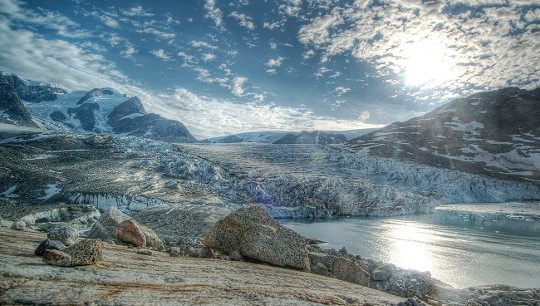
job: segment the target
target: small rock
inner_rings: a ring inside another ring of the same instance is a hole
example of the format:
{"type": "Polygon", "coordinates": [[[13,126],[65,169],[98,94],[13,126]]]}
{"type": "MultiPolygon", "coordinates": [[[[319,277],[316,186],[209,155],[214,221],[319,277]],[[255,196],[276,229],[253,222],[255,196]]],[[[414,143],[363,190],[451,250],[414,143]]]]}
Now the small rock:
{"type": "Polygon", "coordinates": [[[47,233],[48,239],[61,241],[63,244],[67,246],[75,244],[78,241],[79,237],[78,229],[74,226],[70,225],[56,225],[47,229],[47,233]]]}
{"type": "Polygon", "coordinates": [[[169,250],[169,256],[174,257],[179,257],[181,254],[180,248],[176,247],[171,247],[169,250]]]}
{"type": "Polygon", "coordinates": [[[213,250],[207,247],[202,247],[199,253],[199,257],[204,258],[214,258],[214,254],[213,250]]]}
{"type": "Polygon", "coordinates": [[[146,246],[149,247],[158,247],[162,245],[163,244],[162,242],[155,231],[145,225],[139,224],[139,226],[143,232],[145,236],[146,242],[146,246]]]}
{"type": "Polygon", "coordinates": [[[243,260],[243,257],[238,250],[234,250],[230,252],[229,256],[230,260],[236,261],[240,261],[243,260]]]}
{"type": "Polygon", "coordinates": [[[11,226],[12,229],[17,230],[23,231],[26,230],[27,226],[27,224],[23,221],[17,220],[19,221],[14,221],[11,226]]]}
{"type": "Polygon", "coordinates": [[[72,265],[72,259],[70,255],[66,253],[59,250],[52,249],[48,249],[44,252],[42,261],[48,264],[59,266],[67,267],[72,265]]]}
{"type": "Polygon", "coordinates": [[[143,249],[141,250],[140,250],[136,253],[139,254],[144,255],[151,256],[153,255],[152,251],[147,249],[143,249]]]}
{"type": "Polygon", "coordinates": [[[313,273],[325,276],[327,276],[329,275],[329,271],[327,267],[325,265],[321,263],[318,263],[311,268],[311,269],[313,273]]]}
{"type": "Polygon", "coordinates": [[[166,183],[165,181],[164,187],[170,189],[176,189],[177,187],[177,183],[174,181],[167,181],[166,183]]]}
{"type": "Polygon", "coordinates": [[[122,242],[131,244],[136,247],[140,247],[142,248],[146,247],[146,237],[144,233],[137,223],[131,219],[124,221],[120,223],[116,229],[115,235],[118,240],[122,242]]]}
{"type": "Polygon", "coordinates": [[[338,252],[343,255],[347,255],[348,253],[346,248],[344,247],[342,247],[338,252]]]}
{"type": "Polygon", "coordinates": [[[100,240],[92,239],[87,239],[79,241],[75,244],[70,246],[63,251],[71,256],[72,264],[73,266],[84,265],[90,265],[102,260],[102,254],[103,244],[100,240]]]}
{"type": "Polygon", "coordinates": [[[55,240],[47,239],[45,240],[39,244],[34,253],[35,255],[42,256],[45,252],[47,250],[51,249],[63,251],[66,247],[61,241],[55,240]]]}
{"type": "Polygon", "coordinates": [[[396,268],[393,264],[388,264],[383,266],[382,266],[374,270],[371,275],[371,279],[375,281],[386,281],[391,277],[394,272],[396,268]]]}

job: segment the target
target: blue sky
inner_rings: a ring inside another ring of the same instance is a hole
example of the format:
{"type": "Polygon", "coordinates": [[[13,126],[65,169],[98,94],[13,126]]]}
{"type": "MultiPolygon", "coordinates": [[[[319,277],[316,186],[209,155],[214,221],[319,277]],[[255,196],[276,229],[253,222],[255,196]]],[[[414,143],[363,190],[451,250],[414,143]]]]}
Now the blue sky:
{"type": "Polygon", "coordinates": [[[540,60],[540,6],[534,1],[518,0],[428,1],[343,1],[335,0],[225,1],[215,0],[185,1],[90,1],[72,0],[34,1],[0,0],[0,70],[12,72],[30,79],[60,83],[71,89],[90,89],[96,87],[111,87],[141,98],[147,109],[183,122],[198,139],[235,133],[268,130],[340,130],[374,127],[420,115],[453,98],[481,91],[513,86],[531,89],[540,86],[538,64],[540,60]]]}

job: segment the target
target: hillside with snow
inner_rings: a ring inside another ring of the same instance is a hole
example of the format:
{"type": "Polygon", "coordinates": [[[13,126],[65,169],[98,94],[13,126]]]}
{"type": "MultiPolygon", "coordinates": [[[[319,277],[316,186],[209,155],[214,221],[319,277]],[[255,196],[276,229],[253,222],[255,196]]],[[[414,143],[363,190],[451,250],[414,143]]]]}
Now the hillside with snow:
{"type": "Polygon", "coordinates": [[[397,122],[376,131],[349,141],[347,145],[352,151],[370,155],[410,161],[433,166],[507,179],[515,179],[540,184],[540,89],[530,91],[513,88],[508,88],[490,92],[476,94],[466,98],[457,99],[434,110],[424,116],[413,118],[405,122],[397,122]]]}
{"type": "Polygon", "coordinates": [[[0,93],[1,97],[0,112],[1,122],[11,123],[44,128],[50,131],[76,133],[111,134],[142,137],[155,140],[171,142],[197,142],[182,123],[174,120],[170,120],[156,114],[146,112],[142,103],[138,97],[129,97],[111,88],[96,88],[89,91],[70,91],[59,85],[26,80],[12,74],[3,72],[0,76],[0,93]]]}

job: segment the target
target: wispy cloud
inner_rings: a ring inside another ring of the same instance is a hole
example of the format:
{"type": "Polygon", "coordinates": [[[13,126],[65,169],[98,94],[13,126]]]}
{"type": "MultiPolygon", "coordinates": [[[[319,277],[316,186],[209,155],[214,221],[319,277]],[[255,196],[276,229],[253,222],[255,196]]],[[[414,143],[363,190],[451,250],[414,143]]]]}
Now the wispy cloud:
{"type": "Polygon", "coordinates": [[[255,28],[255,24],[253,23],[253,19],[249,16],[246,15],[242,13],[242,14],[235,11],[233,11],[229,16],[233,17],[234,18],[239,21],[239,25],[246,28],[250,30],[254,30],[255,28]]]}
{"type": "Polygon", "coordinates": [[[150,17],[155,15],[151,13],[150,13],[141,6],[139,5],[140,6],[133,7],[129,9],[124,10],[120,10],[123,15],[133,17],[133,16],[144,17],[150,17]]]}
{"type": "Polygon", "coordinates": [[[213,50],[217,49],[217,46],[213,45],[203,41],[198,41],[192,40],[190,43],[190,45],[196,48],[204,47],[205,48],[213,49],[213,50]]]}
{"type": "Polygon", "coordinates": [[[350,90],[352,89],[341,86],[339,86],[334,89],[334,92],[336,92],[338,97],[342,96],[343,94],[347,94],[345,93],[352,91],[350,90]]]}
{"type": "Polygon", "coordinates": [[[248,80],[248,78],[244,77],[235,77],[233,80],[231,91],[232,94],[238,97],[240,97],[244,96],[245,89],[243,88],[244,82],[245,84],[248,80]]]}
{"type": "Polygon", "coordinates": [[[268,67],[277,67],[281,66],[285,58],[280,56],[278,58],[274,59],[269,59],[266,63],[265,65],[268,67]]]}
{"type": "Polygon", "coordinates": [[[152,50],[148,52],[152,54],[155,56],[155,57],[164,61],[170,61],[174,60],[163,50],[165,49],[155,49],[157,50],[152,50]]]}
{"type": "Polygon", "coordinates": [[[205,62],[207,62],[215,60],[218,57],[215,54],[211,53],[206,53],[202,55],[202,60],[205,62]]]}
{"type": "Polygon", "coordinates": [[[223,23],[223,15],[222,10],[216,7],[216,1],[214,0],[206,0],[204,7],[207,11],[207,13],[205,17],[213,20],[215,24],[218,29],[224,30],[223,23]]]}
{"type": "Polygon", "coordinates": [[[169,40],[167,39],[172,39],[176,37],[176,34],[174,33],[168,33],[160,31],[154,28],[146,28],[142,30],[137,30],[138,33],[144,33],[151,34],[156,36],[160,39],[169,40]]]}

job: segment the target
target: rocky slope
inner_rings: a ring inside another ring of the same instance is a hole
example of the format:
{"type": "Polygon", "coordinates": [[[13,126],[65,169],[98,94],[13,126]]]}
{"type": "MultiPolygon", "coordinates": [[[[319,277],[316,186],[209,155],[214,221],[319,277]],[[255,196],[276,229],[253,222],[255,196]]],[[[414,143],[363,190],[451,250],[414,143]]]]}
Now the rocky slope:
{"type": "Polygon", "coordinates": [[[321,304],[354,305],[395,305],[407,299],[350,283],[309,273],[259,264],[183,257],[169,257],[166,253],[156,252],[151,256],[138,254],[136,249],[106,244],[103,251],[103,260],[95,265],[75,268],[51,266],[42,262],[40,257],[32,254],[39,243],[47,237],[44,233],[15,231],[2,226],[0,230],[0,236],[3,242],[0,246],[0,272],[2,276],[0,300],[0,304],[90,304],[98,302],[102,304],[215,304],[232,305],[279,304],[300,305],[321,304]]]}
{"type": "Polygon", "coordinates": [[[379,130],[351,140],[347,145],[353,151],[367,153],[372,156],[376,156],[407,160],[438,167],[488,175],[494,177],[527,181],[540,185],[540,88],[530,91],[513,88],[507,88],[491,92],[475,94],[469,97],[455,100],[438,108],[423,116],[414,118],[404,122],[397,122],[379,130]]]}
{"type": "Polygon", "coordinates": [[[29,81],[8,73],[3,73],[0,77],[0,110],[5,118],[9,116],[14,123],[36,126],[31,116],[43,127],[54,131],[78,133],[117,134],[134,136],[169,142],[197,142],[182,123],[167,119],[159,115],[146,112],[142,103],[137,97],[129,98],[113,89],[107,88],[96,88],[88,92],[80,91],[71,92],[58,85],[29,81]]]}
{"type": "Polygon", "coordinates": [[[227,144],[216,145],[190,144],[171,144],[139,138],[95,135],[49,134],[33,130],[21,132],[0,130],[0,197],[10,201],[31,204],[43,204],[60,202],[92,204],[103,211],[114,205],[125,211],[137,211],[150,206],[168,204],[191,204],[223,209],[235,208],[248,203],[258,203],[267,209],[274,218],[322,218],[339,215],[368,216],[391,216],[432,211],[436,205],[455,203],[501,202],[512,200],[540,200],[540,187],[530,183],[496,179],[484,176],[443,169],[385,158],[360,156],[337,147],[317,145],[227,144]]]}

